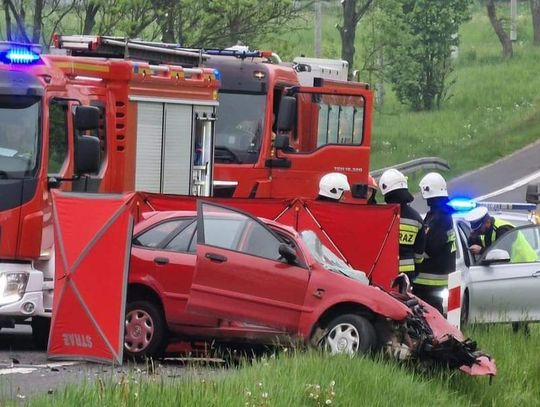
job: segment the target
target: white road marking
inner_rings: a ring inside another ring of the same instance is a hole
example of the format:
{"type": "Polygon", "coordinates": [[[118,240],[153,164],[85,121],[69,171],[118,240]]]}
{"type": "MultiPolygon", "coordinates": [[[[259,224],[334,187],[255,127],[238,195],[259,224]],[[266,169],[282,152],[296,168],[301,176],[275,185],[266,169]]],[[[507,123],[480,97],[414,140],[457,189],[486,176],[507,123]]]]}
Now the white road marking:
{"type": "Polygon", "coordinates": [[[540,170],[522,178],[507,186],[500,189],[484,195],[474,198],[475,200],[480,201],[511,191],[523,186],[539,177],[540,179],[540,170]]]}
{"type": "Polygon", "coordinates": [[[70,366],[82,363],[80,362],[75,362],[72,361],[68,362],[58,362],[43,364],[29,366],[23,367],[15,367],[0,369],[0,375],[15,374],[28,374],[33,372],[39,369],[46,368],[46,369],[55,368],[66,366],[70,366]]]}
{"type": "Polygon", "coordinates": [[[28,374],[38,369],[36,368],[7,368],[5,369],[0,369],[0,375],[14,374],[18,373],[23,374],[28,374]]]}

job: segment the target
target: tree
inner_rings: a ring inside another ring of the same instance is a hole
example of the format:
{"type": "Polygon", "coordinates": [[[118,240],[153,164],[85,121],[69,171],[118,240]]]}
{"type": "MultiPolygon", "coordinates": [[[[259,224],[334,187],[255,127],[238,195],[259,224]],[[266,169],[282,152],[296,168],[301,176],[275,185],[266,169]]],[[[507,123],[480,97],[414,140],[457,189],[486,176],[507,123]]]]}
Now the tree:
{"type": "Polygon", "coordinates": [[[488,0],[486,4],[487,12],[490,22],[502,46],[502,53],[504,58],[511,58],[513,55],[513,51],[512,42],[508,34],[504,29],[501,19],[497,18],[496,8],[494,0],[488,0]]]}
{"type": "Polygon", "coordinates": [[[439,108],[441,104],[448,96],[448,92],[453,82],[448,80],[453,69],[451,55],[452,46],[457,46],[460,38],[456,35],[460,26],[469,16],[470,0],[447,0],[443,1],[423,0],[397,0],[391,8],[392,13],[388,18],[388,24],[393,26],[392,34],[398,33],[391,46],[386,48],[386,61],[388,73],[388,77],[397,96],[401,102],[409,104],[416,110],[431,110],[435,107],[439,108]]]}
{"type": "Polygon", "coordinates": [[[343,0],[341,1],[343,13],[343,24],[341,25],[337,24],[337,28],[340,34],[342,44],[341,51],[341,58],[349,63],[349,74],[352,72],[354,60],[355,50],[356,29],[359,22],[369,9],[373,2],[373,0],[343,0]]]}
{"type": "Polygon", "coordinates": [[[530,4],[532,17],[533,33],[533,41],[534,45],[540,45],[540,0],[530,0],[530,4]]]}

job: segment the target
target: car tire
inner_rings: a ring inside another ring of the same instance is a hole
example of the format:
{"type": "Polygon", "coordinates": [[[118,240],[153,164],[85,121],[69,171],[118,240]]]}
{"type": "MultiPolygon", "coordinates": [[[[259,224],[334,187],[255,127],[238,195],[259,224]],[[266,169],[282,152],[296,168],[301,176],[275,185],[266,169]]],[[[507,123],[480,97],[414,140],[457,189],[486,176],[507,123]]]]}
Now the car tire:
{"type": "Polygon", "coordinates": [[[470,305],[469,296],[468,292],[465,292],[461,308],[460,322],[462,327],[466,326],[469,322],[469,309],[470,305]]]}
{"type": "Polygon", "coordinates": [[[125,326],[124,347],[125,355],[130,358],[140,361],[149,358],[157,358],[164,354],[167,344],[167,332],[164,315],[160,307],[151,301],[143,300],[128,302],[126,309],[125,326]]]}
{"type": "Polygon", "coordinates": [[[326,334],[322,343],[325,350],[332,354],[344,353],[352,355],[357,354],[364,354],[369,352],[377,346],[377,337],[375,329],[371,323],[364,317],[356,314],[346,314],[337,317],[330,322],[326,328],[326,334]]]}
{"type": "Polygon", "coordinates": [[[51,323],[51,319],[47,317],[33,317],[31,322],[32,334],[32,338],[34,346],[37,350],[45,350],[47,349],[51,323]]]}

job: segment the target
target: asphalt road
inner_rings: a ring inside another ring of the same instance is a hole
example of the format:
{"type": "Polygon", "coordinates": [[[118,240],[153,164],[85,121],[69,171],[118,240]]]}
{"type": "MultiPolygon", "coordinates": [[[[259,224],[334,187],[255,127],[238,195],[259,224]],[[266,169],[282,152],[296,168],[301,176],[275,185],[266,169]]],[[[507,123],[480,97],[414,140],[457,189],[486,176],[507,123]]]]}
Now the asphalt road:
{"type": "Polygon", "coordinates": [[[153,380],[157,377],[166,381],[174,381],[193,374],[206,377],[221,372],[215,367],[221,367],[223,361],[219,359],[190,359],[182,358],[177,354],[171,354],[166,358],[156,363],[152,372],[148,370],[152,367],[147,363],[135,364],[130,363],[120,367],[91,363],[65,361],[67,362],[47,361],[45,352],[35,350],[32,343],[30,326],[18,325],[12,329],[2,329],[0,336],[0,407],[3,400],[17,400],[24,404],[30,397],[52,395],[61,391],[69,384],[85,384],[93,385],[99,377],[108,383],[112,378],[117,383],[123,378],[127,379],[134,378],[138,380],[153,380]]]}
{"type": "MultiPolygon", "coordinates": [[[[475,198],[483,201],[496,202],[506,202],[525,203],[526,184],[540,181],[540,140],[494,163],[472,172],[468,173],[449,181],[448,186],[450,197],[460,197],[475,198]]],[[[427,212],[427,207],[420,194],[416,194],[413,206],[422,213],[427,212]]]]}

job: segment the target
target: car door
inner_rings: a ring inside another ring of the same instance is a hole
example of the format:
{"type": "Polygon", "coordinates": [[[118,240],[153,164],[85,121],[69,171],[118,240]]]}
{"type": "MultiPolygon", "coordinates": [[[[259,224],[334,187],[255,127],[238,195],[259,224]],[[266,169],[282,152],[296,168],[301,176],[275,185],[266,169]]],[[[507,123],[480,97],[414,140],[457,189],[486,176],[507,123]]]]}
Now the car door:
{"type": "Polygon", "coordinates": [[[540,300],[538,294],[540,290],[540,272],[539,245],[538,238],[540,229],[540,225],[530,225],[511,230],[492,244],[476,265],[471,266],[469,270],[470,284],[470,315],[470,320],[474,320],[490,322],[501,322],[527,320],[540,320],[540,300]],[[509,254],[510,260],[502,263],[496,262],[491,263],[485,260],[493,250],[504,250],[509,254]],[[517,255],[513,247],[517,238],[522,245],[529,245],[527,249],[532,255],[527,258],[517,255]]]}
{"type": "Polygon", "coordinates": [[[198,220],[197,259],[195,274],[188,302],[188,312],[196,312],[223,318],[255,323],[290,332],[296,332],[302,311],[309,278],[309,270],[305,267],[289,264],[282,259],[278,250],[283,241],[261,221],[243,212],[205,202],[198,202],[198,220]]]}
{"type": "Polygon", "coordinates": [[[171,218],[152,226],[135,237],[133,241],[131,262],[130,281],[148,285],[158,292],[161,298],[168,323],[173,324],[213,326],[217,324],[216,320],[187,314],[185,311],[193,276],[196,261],[195,244],[191,243],[196,237],[196,220],[192,217],[184,218],[171,218]]]}

